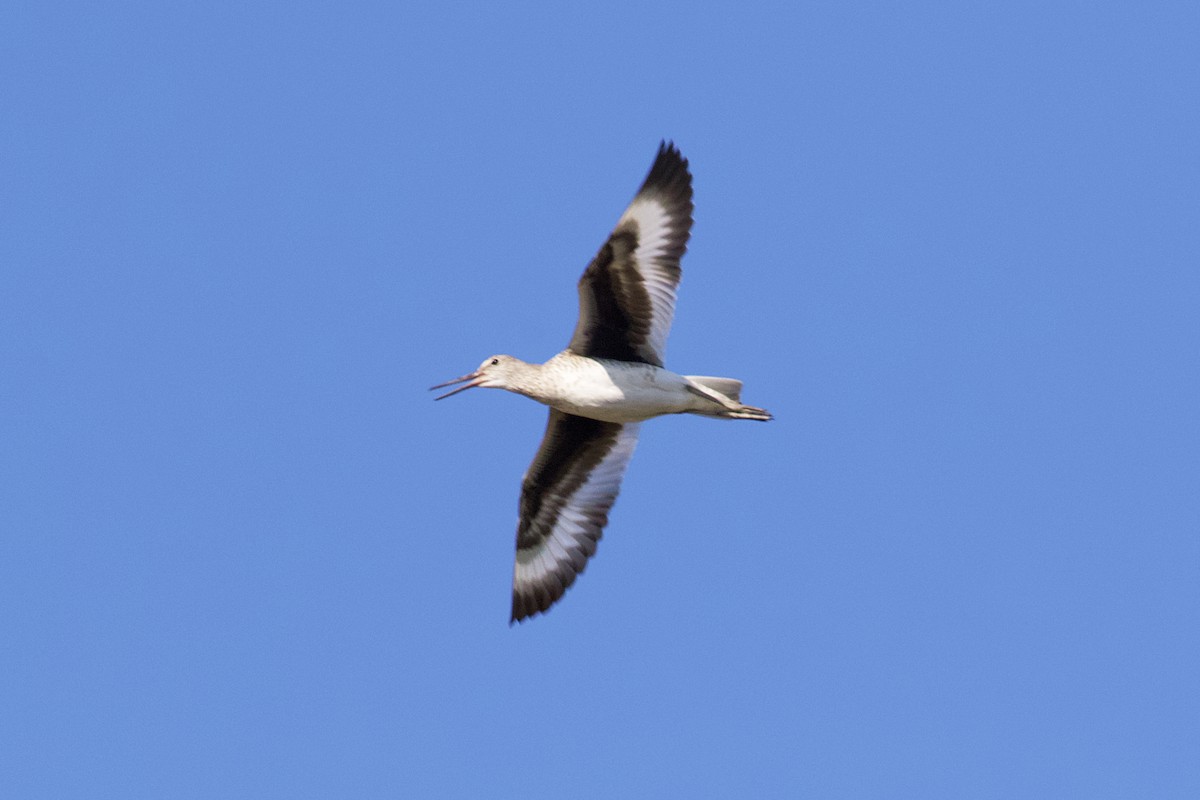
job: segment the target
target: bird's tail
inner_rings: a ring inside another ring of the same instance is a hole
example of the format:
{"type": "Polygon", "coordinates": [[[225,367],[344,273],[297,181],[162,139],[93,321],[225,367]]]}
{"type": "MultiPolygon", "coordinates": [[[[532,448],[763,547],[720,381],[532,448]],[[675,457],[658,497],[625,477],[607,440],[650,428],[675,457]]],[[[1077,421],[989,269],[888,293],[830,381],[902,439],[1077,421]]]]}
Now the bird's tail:
{"type": "Polygon", "coordinates": [[[740,400],[742,382],[736,379],[706,376],[685,376],[693,385],[693,393],[712,401],[700,408],[694,409],[692,413],[727,419],[747,419],[765,421],[773,419],[772,415],[764,409],[742,404],[740,400]]]}

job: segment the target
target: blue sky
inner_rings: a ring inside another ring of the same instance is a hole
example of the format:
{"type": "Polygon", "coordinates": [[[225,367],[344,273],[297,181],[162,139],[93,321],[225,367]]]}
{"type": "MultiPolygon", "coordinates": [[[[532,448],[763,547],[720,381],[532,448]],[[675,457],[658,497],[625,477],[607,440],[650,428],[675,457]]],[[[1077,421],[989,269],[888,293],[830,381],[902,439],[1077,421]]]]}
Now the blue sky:
{"type": "Polygon", "coordinates": [[[1200,110],[1200,12],[1190,3],[778,4],[741,7],[613,3],[582,10],[526,4],[37,5],[3,12],[0,44],[0,786],[20,798],[577,797],[1053,798],[1200,797],[1200,110]],[[769,425],[674,417],[648,422],[598,555],[558,608],[519,628],[507,626],[518,483],[543,430],[545,410],[524,398],[480,390],[435,405],[426,389],[499,351],[541,361],[564,347],[575,321],[575,281],[640,183],[662,137],[675,140],[692,163],[697,209],[667,366],[745,380],[745,399],[777,414],[769,425]]]}

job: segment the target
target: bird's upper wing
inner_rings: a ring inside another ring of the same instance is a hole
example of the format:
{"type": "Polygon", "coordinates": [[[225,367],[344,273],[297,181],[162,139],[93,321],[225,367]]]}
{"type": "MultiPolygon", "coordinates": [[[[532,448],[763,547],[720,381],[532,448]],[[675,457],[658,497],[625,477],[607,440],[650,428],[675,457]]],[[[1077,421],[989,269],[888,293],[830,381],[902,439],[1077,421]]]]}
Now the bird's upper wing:
{"type": "Polygon", "coordinates": [[[626,468],[636,446],[639,425],[601,422],[551,409],[543,441],[523,480],[516,543],[511,621],[515,622],[546,610],[563,595],[594,554],[626,468]]]}
{"type": "Polygon", "coordinates": [[[580,316],[568,349],[577,355],[663,365],[666,340],[673,318],[677,287],[681,276],[680,262],[689,237],[693,212],[691,180],[687,162],[673,144],[664,142],[644,183],[607,240],[583,274],[579,282],[580,316]]]}

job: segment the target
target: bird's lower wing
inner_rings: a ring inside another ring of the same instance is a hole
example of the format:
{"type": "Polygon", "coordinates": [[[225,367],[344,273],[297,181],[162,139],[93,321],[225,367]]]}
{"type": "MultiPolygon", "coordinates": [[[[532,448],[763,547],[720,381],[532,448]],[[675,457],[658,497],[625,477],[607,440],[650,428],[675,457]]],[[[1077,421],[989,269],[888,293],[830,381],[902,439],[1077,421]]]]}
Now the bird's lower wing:
{"type": "Polygon", "coordinates": [[[523,481],[516,544],[511,621],[516,622],[549,609],[583,571],[589,558],[594,554],[626,468],[636,446],[640,424],[607,423],[551,409],[544,439],[523,481]]]}

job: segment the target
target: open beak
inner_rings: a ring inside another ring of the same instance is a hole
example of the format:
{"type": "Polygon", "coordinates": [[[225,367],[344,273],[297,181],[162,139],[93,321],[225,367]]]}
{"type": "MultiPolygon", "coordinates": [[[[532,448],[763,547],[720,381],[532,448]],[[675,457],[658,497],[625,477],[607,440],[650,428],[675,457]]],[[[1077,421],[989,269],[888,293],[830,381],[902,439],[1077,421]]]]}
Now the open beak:
{"type": "Polygon", "coordinates": [[[479,386],[482,379],[481,374],[477,371],[430,387],[430,391],[462,383],[466,384],[434,398],[434,401],[443,399],[475,387],[479,386]]]}

